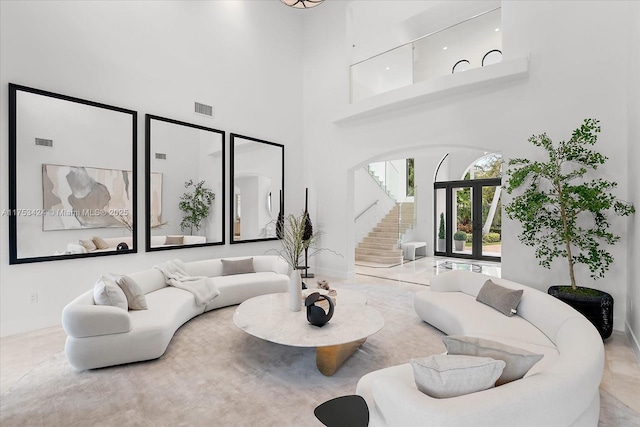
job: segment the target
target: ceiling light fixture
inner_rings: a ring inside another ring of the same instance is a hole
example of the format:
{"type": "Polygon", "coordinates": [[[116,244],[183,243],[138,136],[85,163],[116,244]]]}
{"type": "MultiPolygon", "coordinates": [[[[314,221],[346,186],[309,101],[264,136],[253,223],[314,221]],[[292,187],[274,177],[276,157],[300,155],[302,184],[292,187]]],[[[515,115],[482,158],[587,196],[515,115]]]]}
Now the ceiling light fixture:
{"type": "Polygon", "coordinates": [[[496,32],[500,31],[500,28],[495,28],[494,32],[495,31],[496,32]]]}
{"type": "Polygon", "coordinates": [[[449,48],[446,46],[442,48],[444,49],[442,50],[446,50],[449,48]]]}
{"type": "Polygon", "coordinates": [[[303,9],[312,8],[322,3],[325,0],[280,0],[280,1],[288,6],[299,9],[303,9]]]}

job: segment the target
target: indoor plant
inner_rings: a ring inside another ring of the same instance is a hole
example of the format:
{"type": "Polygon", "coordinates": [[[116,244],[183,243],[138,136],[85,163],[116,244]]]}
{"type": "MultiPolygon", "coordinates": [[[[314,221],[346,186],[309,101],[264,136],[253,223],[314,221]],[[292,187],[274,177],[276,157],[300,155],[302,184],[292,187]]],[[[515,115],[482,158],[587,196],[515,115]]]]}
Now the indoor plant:
{"type": "Polygon", "coordinates": [[[193,229],[198,230],[202,227],[202,221],[209,216],[211,205],[215,199],[215,195],[212,190],[204,186],[205,181],[203,180],[195,184],[193,180],[189,180],[185,182],[185,189],[193,187],[193,191],[187,191],[180,197],[179,207],[185,214],[180,224],[181,230],[190,229],[190,233],[193,234],[193,229]]]}
{"type": "Polygon", "coordinates": [[[446,244],[445,225],[444,221],[445,223],[444,213],[440,213],[438,237],[437,248],[438,252],[445,252],[446,250],[446,244]]]}
{"type": "Polygon", "coordinates": [[[301,296],[302,284],[300,273],[300,259],[302,254],[305,249],[311,249],[310,257],[322,250],[316,246],[317,241],[320,236],[320,232],[310,233],[307,232],[307,213],[305,212],[298,216],[291,214],[285,217],[282,225],[280,229],[281,233],[280,237],[282,249],[278,251],[274,249],[269,251],[276,251],[288,264],[290,268],[289,302],[291,311],[300,311],[302,302],[301,296]]]}
{"type": "Polygon", "coordinates": [[[521,222],[523,229],[518,237],[522,243],[535,248],[535,255],[541,265],[549,269],[553,260],[558,257],[566,259],[570,286],[550,287],[549,293],[569,303],[588,317],[606,339],[611,334],[613,321],[613,301],[610,294],[590,288],[577,287],[574,269],[575,264],[586,264],[593,279],[603,278],[614,258],[601,244],[612,245],[621,238],[610,232],[607,214],[626,216],[635,212],[634,205],[619,200],[610,192],[618,183],[600,178],[586,179],[585,174],[594,171],[607,160],[605,156],[589,148],[595,144],[600,131],[599,120],[585,119],[581,126],[574,130],[570,139],[556,144],[545,134],[531,136],[528,141],[545,150],[547,154],[546,161],[534,161],[518,158],[509,161],[508,182],[505,188],[509,194],[524,185],[524,192],[514,197],[505,209],[507,217],[521,222]]]}
{"type": "Polygon", "coordinates": [[[455,232],[453,237],[455,244],[455,249],[456,251],[460,251],[464,250],[464,246],[467,240],[467,233],[463,231],[460,230],[455,232]]]}

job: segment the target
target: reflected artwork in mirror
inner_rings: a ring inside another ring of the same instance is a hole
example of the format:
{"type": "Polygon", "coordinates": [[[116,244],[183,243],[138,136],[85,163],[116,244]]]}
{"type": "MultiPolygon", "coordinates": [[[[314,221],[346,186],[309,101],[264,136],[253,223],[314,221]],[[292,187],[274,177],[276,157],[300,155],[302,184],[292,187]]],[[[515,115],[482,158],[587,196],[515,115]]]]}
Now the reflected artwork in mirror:
{"type": "Polygon", "coordinates": [[[145,115],[146,139],[146,178],[145,182],[146,196],[146,251],[152,251],[224,244],[225,218],[225,132],[220,130],[152,115],[145,115]]]}
{"type": "Polygon", "coordinates": [[[136,153],[137,113],[130,110],[14,84],[9,84],[9,212],[9,262],[14,264],[85,257],[112,255],[136,252],[136,153]]]}
{"type": "Polygon", "coordinates": [[[232,203],[230,221],[230,229],[231,243],[242,243],[277,239],[276,232],[276,223],[279,212],[284,211],[284,145],[232,133],[230,138],[231,160],[231,176],[230,191],[232,203]]]}

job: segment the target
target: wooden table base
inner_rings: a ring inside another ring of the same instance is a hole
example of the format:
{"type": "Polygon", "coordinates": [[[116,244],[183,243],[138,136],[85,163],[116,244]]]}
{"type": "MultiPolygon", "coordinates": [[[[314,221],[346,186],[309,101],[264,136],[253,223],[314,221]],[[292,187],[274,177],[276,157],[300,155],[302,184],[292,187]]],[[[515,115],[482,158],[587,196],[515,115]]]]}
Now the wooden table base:
{"type": "Polygon", "coordinates": [[[316,362],[318,370],[325,376],[332,376],[353,353],[366,342],[366,338],[360,340],[349,343],[339,345],[319,347],[316,348],[316,362]]]}

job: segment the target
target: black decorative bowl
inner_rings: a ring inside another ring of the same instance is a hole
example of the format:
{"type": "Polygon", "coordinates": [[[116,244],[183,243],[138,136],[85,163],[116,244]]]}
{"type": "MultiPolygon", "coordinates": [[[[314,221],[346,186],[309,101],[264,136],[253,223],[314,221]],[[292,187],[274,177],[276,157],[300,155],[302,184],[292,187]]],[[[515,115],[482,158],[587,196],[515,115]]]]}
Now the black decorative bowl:
{"type": "Polygon", "coordinates": [[[309,323],[315,326],[321,327],[327,323],[332,318],[334,310],[334,304],[331,298],[316,292],[314,292],[307,297],[305,301],[305,305],[307,308],[307,319],[309,323]],[[327,312],[320,306],[315,305],[316,301],[325,300],[329,303],[329,311],[327,312]]]}

